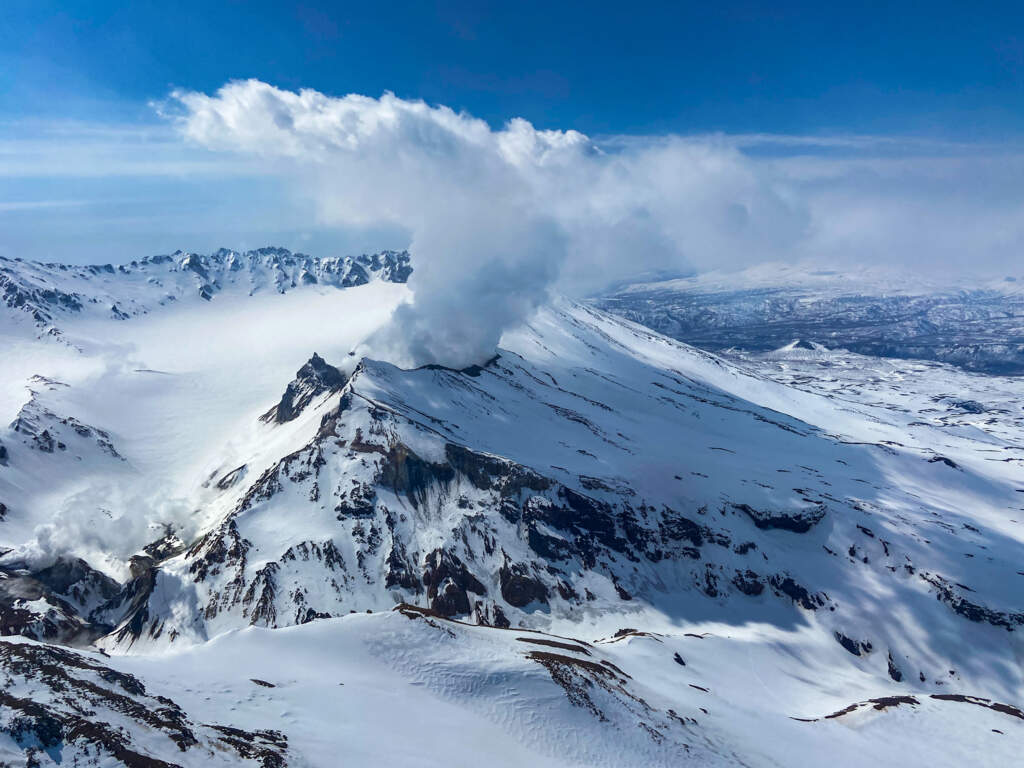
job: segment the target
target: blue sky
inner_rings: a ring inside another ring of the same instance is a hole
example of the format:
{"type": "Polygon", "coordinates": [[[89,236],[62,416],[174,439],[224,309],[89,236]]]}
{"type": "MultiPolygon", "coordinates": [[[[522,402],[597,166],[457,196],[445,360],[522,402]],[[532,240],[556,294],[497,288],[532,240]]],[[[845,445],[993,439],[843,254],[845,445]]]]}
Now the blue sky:
{"type": "MultiPolygon", "coordinates": [[[[176,88],[211,94],[232,79],[254,78],[282,89],[312,88],[329,95],[393,93],[471,113],[498,129],[513,117],[524,117],[540,129],[574,129],[595,137],[723,134],[744,137],[742,151],[751,156],[893,158],[1016,157],[1024,134],[1024,5],[1018,3],[634,3],[430,2],[408,3],[132,2],[8,0],[0,17],[0,164],[0,250],[9,255],[64,259],[123,258],[177,247],[256,246],[269,240],[317,251],[401,245],[403,234],[391,224],[337,227],[311,220],[279,179],[249,164],[242,168],[207,148],[185,147],[153,106],[176,88]],[[786,141],[750,141],[753,134],[789,137],[786,141]],[[862,145],[825,139],[862,137],[862,145]]],[[[946,182],[985,194],[1005,189],[997,203],[1013,210],[1021,191],[1010,176],[987,168],[946,182]]],[[[909,189],[928,185],[929,171],[898,180],[909,189]]],[[[864,166],[848,170],[847,187],[864,182],[864,166]]]]}
{"type": "Polygon", "coordinates": [[[329,94],[394,92],[400,96],[446,104],[499,124],[515,114],[543,127],[574,128],[587,133],[728,132],[906,132],[955,138],[998,137],[1024,131],[1024,5],[1018,2],[799,2],[607,2],[569,3],[411,2],[407,3],[149,2],[7,0],[0,26],[0,110],[6,118],[33,115],[91,118],[108,113],[145,118],[143,105],[174,86],[209,91],[230,79],[254,77],[284,88],[311,87],[329,94]]]}

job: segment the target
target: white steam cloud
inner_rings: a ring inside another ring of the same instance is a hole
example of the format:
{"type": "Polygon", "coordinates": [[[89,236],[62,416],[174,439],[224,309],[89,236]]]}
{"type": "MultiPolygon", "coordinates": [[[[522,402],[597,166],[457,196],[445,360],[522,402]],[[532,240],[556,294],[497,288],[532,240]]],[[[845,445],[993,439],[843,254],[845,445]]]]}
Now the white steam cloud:
{"type": "Polygon", "coordinates": [[[542,131],[518,118],[499,131],[468,115],[387,94],[378,99],[354,95],[336,99],[308,89],[295,94],[252,80],[228,84],[214,96],[180,91],[172,95],[185,109],[179,124],[186,137],[208,148],[253,153],[279,166],[315,205],[320,221],[344,225],[398,224],[409,229],[416,267],[410,284],[415,300],[399,309],[389,330],[374,342],[393,360],[410,366],[433,362],[460,368],[491,356],[504,330],[526,319],[559,283],[581,292],[618,278],[652,269],[679,268],[709,252],[734,252],[741,243],[764,250],[786,246],[804,217],[751,171],[737,150],[672,140],[606,151],[576,131],[542,131]]]}
{"type": "Polygon", "coordinates": [[[185,540],[191,540],[198,532],[197,521],[192,509],[183,498],[160,497],[156,500],[149,494],[139,491],[129,491],[114,483],[98,483],[90,486],[68,497],[53,512],[49,521],[36,527],[31,539],[0,557],[4,564],[36,570],[48,567],[61,558],[71,554],[83,558],[93,566],[122,581],[130,576],[128,560],[146,545],[158,539],[169,529],[185,540]]]}
{"type": "MultiPolygon", "coordinates": [[[[580,295],[617,280],[656,270],[728,268],[769,260],[890,259],[895,247],[923,261],[937,256],[996,265],[1024,243],[1018,183],[994,210],[963,207],[964,187],[945,197],[929,192],[958,175],[933,164],[924,173],[892,166],[853,170],[836,159],[760,160],[741,150],[743,137],[621,139],[598,142],[574,131],[537,130],[526,120],[514,119],[499,131],[471,116],[386,94],[378,99],[353,94],[337,99],[312,90],[291,92],[252,80],[228,83],[214,95],[183,91],[173,92],[178,127],[187,139],[205,148],[253,156],[310,205],[319,224],[347,227],[399,225],[410,233],[415,270],[410,284],[415,299],[397,311],[390,327],[372,342],[373,352],[405,366],[435,363],[456,367],[482,362],[492,354],[504,330],[523,322],[555,290],[580,295]],[[952,233],[944,221],[959,222],[964,226],[952,233]]],[[[745,137],[746,141],[771,144],[771,138],[745,137]]],[[[1019,157],[1009,167],[1020,171],[1019,157]]]]}

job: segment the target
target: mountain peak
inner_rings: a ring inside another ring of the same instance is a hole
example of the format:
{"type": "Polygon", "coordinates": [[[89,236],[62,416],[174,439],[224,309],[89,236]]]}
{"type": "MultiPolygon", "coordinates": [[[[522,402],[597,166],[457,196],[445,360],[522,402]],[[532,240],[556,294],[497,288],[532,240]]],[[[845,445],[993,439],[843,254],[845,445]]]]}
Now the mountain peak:
{"type": "Polygon", "coordinates": [[[328,364],[324,359],[314,352],[310,359],[297,371],[295,379],[289,383],[279,403],[261,416],[261,420],[281,424],[295,419],[304,408],[311,403],[313,399],[325,393],[341,391],[349,379],[341,370],[328,364]]]}
{"type": "Polygon", "coordinates": [[[144,315],[177,301],[197,298],[209,301],[226,291],[285,293],[311,284],[344,289],[377,281],[406,283],[412,271],[410,256],[406,251],[383,251],[370,255],[319,258],[273,246],[242,252],[223,247],[208,255],[179,250],[169,255],[150,256],[121,265],[95,265],[49,264],[0,257],[0,298],[9,310],[12,321],[26,321],[59,336],[62,315],[99,313],[100,308],[106,308],[106,315],[122,319],[144,315]],[[110,307],[117,307],[118,311],[110,314],[110,307]]]}

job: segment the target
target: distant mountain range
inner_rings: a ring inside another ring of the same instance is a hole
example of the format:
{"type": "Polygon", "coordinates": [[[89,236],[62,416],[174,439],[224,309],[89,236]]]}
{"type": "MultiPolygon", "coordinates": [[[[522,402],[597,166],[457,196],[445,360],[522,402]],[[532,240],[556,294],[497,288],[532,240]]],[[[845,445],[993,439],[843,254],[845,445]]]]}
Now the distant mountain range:
{"type": "Polygon", "coordinates": [[[644,282],[621,286],[594,301],[598,307],[643,324],[669,336],[712,351],[736,348],[748,351],[768,351],[798,339],[873,356],[943,361],[976,371],[1013,375],[1024,375],[1024,275],[965,285],[880,270],[863,270],[843,273],[782,265],[763,265],[736,273],[709,273],[694,277],[644,282]]]}
{"type": "Polygon", "coordinates": [[[41,329],[59,334],[61,318],[77,315],[122,319],[147,313],[172,302],[197,298],[209,300],[223,291],[254,293],[268,291],[283,293],[300,286],[316,284],[338,288],[352,287],[376,280],[404,283],[412,272],[408,252],[384,251],[371,255],[318,258],[274,246],[244,252],[222,249],[207,255],[183,252],[148,257],[122,265],[76,265],[30,262],[0,256],[0,295],[8,310],[24,314],[41,329]]]}

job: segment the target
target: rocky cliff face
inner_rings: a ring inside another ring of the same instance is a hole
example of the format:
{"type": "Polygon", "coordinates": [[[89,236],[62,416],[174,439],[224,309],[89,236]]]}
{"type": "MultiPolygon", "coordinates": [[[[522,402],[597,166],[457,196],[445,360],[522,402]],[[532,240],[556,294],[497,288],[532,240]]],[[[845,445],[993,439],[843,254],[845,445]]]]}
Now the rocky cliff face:
{"type": "Polygon", "coordinates": [[[0,695],[0,737],[6,737],[15,749],[0,744],[0,758],[23,758],[27,766],[68,763],[78,765],[121,765],[133,768],[164,768],[181,765],[245,765],[280,768],[286,765],[287,738],[273,730],[250,732],[231,727],[197,722],[170,698],[150,692],[139,678],[115,670],[86,655],[59,648],[18,642],[0,642],[0,678],[4,682],[0,695]]]}
{"type": "Polygon", "coordinates": [[[314,353],[310,360],[297,371],[295,379],[288,384],[280,402],[262,416],[261,420],[283,423],[293,420],[318,396],[327,393],[340,391],[348,378],[336,368],[327,364],[318,354],[314,353]]]}

